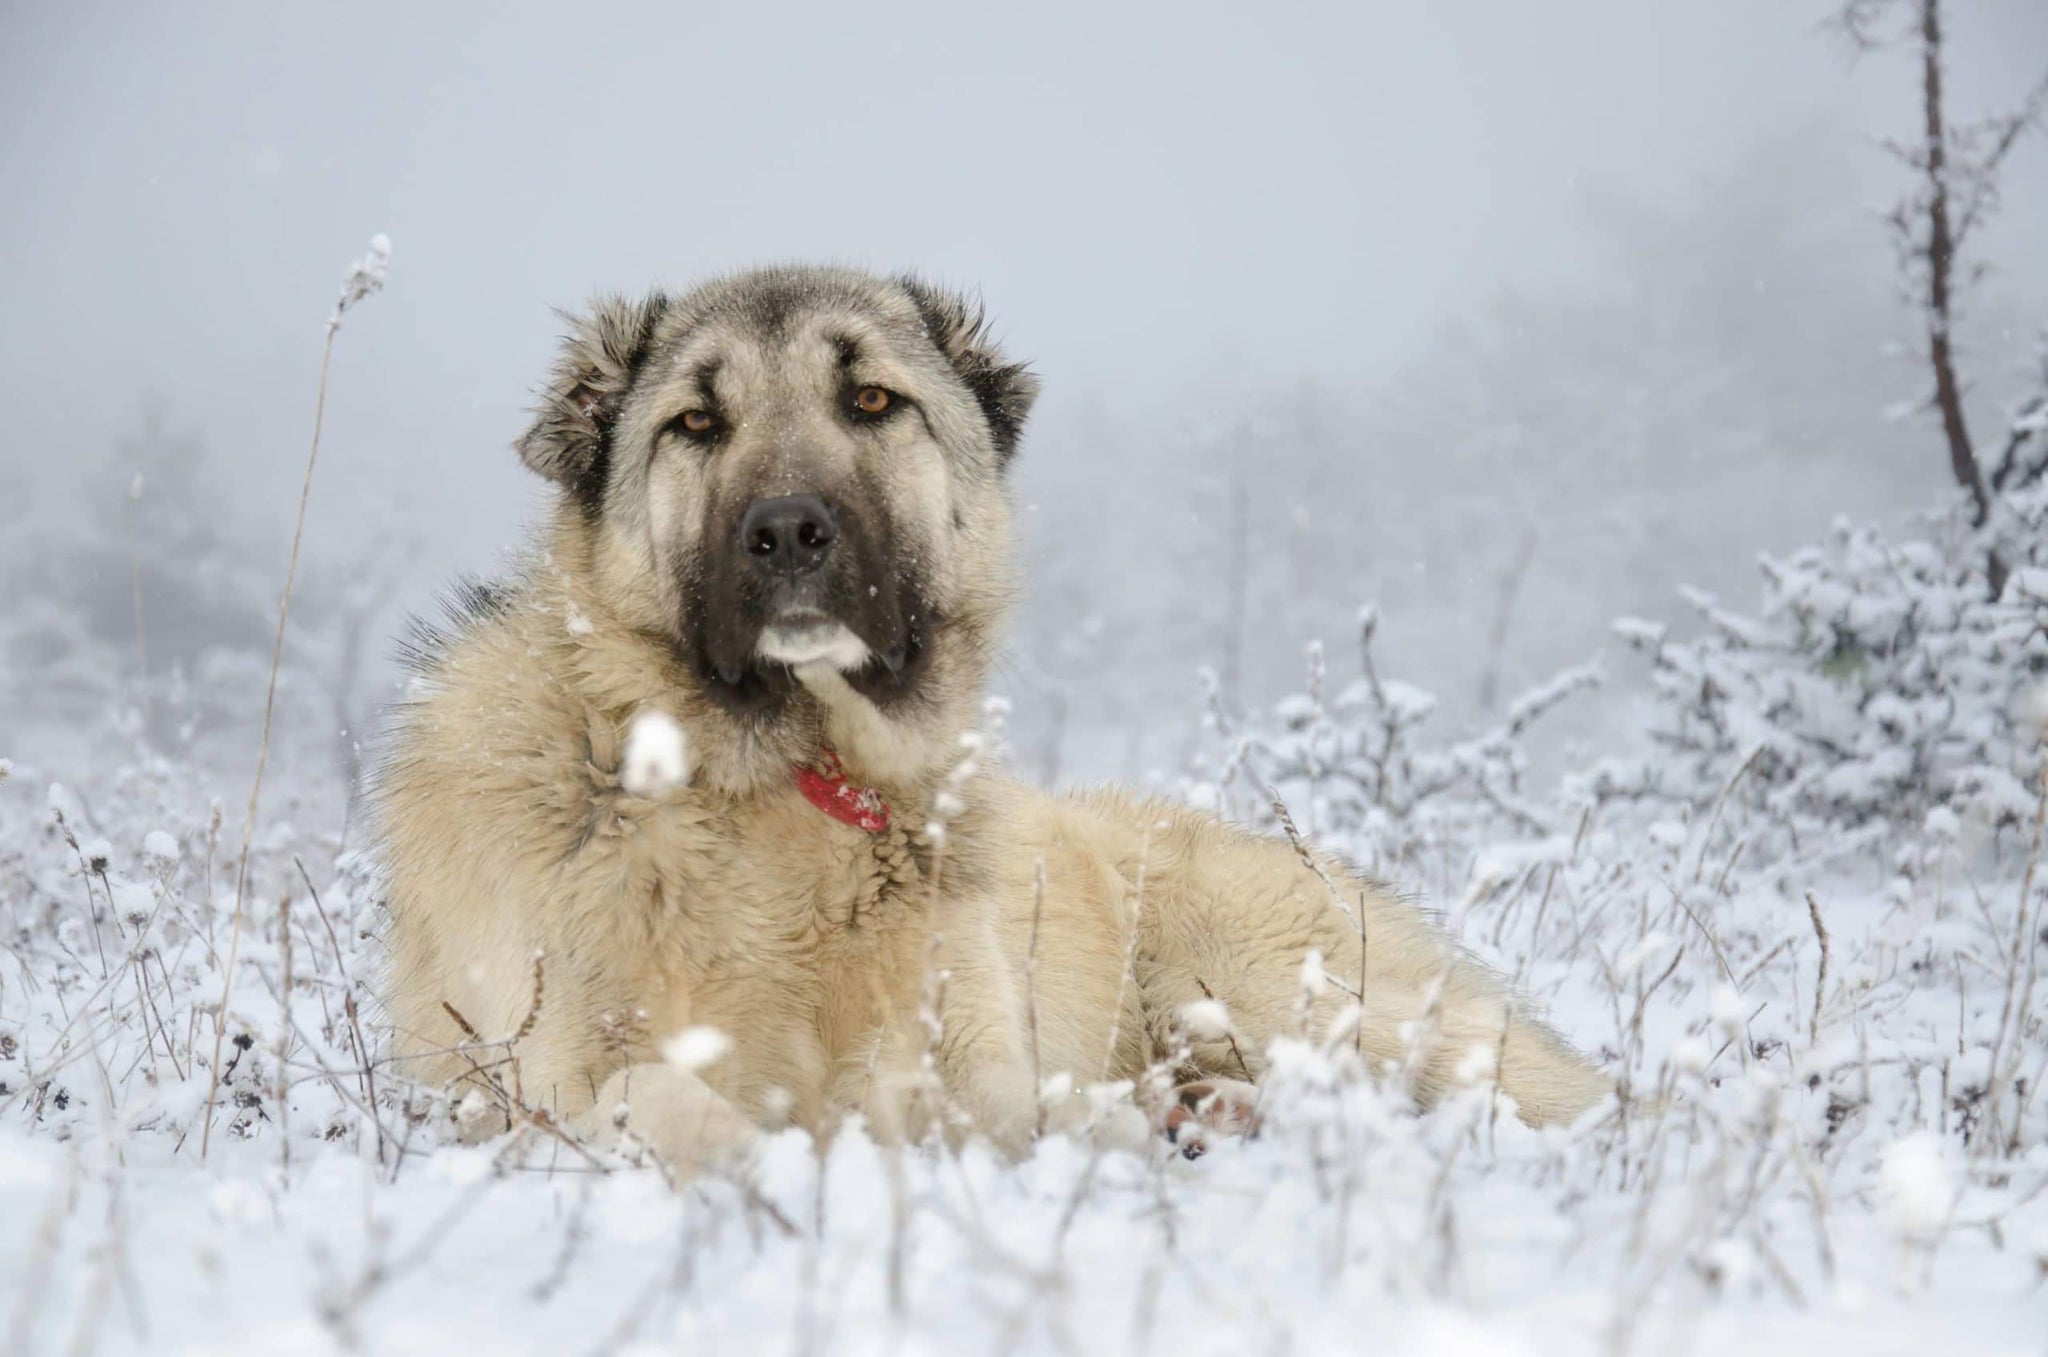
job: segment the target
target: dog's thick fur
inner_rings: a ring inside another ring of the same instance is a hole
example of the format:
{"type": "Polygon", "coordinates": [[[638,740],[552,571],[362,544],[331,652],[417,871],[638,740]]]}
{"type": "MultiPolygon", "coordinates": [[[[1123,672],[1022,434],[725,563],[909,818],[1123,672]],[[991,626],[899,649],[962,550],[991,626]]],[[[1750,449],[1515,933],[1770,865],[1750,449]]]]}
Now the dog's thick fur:
{"type": "Polygon", "coordinates": [[[1330,861],[1313,872],[1289,846],[1184,809],[1112,791],[1051,797],[985,768],[960,769],[1013,584],[1005,477],[1036,383],[995,351],[974,307],[921,283],[827,268],[740,275],[676,297],[602,301],[574,326],[521,456],[562,488],[556,509],[516,583],[468,592],[452,629],[421,646],[418,694],[400,713],[376,800],[392,908],[388,1016],[415,1074],[487,1091],[501,1125],[535,1111],[602,1130],[618,1117],[679,1164],[742,1148],[757,1127],[791,1123],[823,1132],[855,1110],[882,1136],[921,1135],[941,1112],[1015,1151],[1041,1126],[1040,1080],[1131,1080],[1175,1044],[1184,1006],[1211,996],[1227,1007],[1232,1032],[1200,1031],[1179,1078],[1257,1081],[1272,1037],[1299,1029],[1304,956],[1318,950],[1334,983],[1308,1017],[1317,1030],[1363,997],[1362,1046],[1381,1063],[1404,1058],[1425,1100],[1446,1090],[1475,1046],[1498,1054],[1498,1081],[1531,1122],[1568,1120],[1603,1096],[1607,1082],[1412,908],[1330,861]],[[830,569],[786,587],[748,568],[736,524],[754,500],[813,492],[835,507],[841,532],[830,569]],[[686,786],[629,790],[620,777],[628,724],[649,709],[679,720],[697,763],[686,786]],[[893,819],[878,833],[826,816],[792,782],[835,752],[853,783],[880,791],[893,819]],[[789,664],[766,655],[777,616],[833,621],[840,643],[789,664]],[[662,1055],[671,1037],[703,1025],[727,1034],[731,1051],[700,1069],[662,1055]],[[866,419],[846,394],[877,386],[892,394],[887,418],[866,419]],[[685,409],[715,416],[708,436],[677,422],[685,409]]]}

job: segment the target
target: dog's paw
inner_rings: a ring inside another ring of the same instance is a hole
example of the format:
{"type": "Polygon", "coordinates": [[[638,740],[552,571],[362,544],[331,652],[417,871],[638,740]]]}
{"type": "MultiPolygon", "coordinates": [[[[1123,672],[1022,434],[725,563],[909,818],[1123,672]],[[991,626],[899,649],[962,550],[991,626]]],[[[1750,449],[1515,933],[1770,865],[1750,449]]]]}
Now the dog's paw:
{"type": "Polygon", "coordinates": [[[1211,1139],[1220,1135],[1246,1137],[1258,1130],[1259,1089],[1254,1085],[1239,1081],[1218,1079],[1188,1083],[1177,1087],[1161,1121],[1161,1131],[1185,1159],[1196,1159],[1206,1152],[1211,1139]]]}

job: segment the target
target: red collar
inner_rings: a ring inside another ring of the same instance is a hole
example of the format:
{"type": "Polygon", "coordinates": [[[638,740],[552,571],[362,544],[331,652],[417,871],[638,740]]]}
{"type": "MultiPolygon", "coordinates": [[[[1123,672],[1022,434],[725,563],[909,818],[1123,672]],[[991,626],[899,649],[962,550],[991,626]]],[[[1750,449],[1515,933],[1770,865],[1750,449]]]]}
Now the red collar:
{"type": "Polygon", "coordinates": [[[850,785],[837,753],[827,748],[821,755],[818,769],[795,763],[790,768],[799,791],[815,806],[833,819],[871,833],[880,833],[890,829],[891,809],[878,790],[850,785]]]}

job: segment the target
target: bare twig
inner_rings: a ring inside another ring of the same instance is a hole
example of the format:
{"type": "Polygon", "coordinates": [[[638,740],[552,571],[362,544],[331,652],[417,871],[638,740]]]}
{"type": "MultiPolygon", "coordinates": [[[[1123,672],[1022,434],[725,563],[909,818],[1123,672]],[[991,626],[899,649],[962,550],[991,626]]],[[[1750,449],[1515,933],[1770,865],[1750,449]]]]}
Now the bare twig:
{"type": "Polygon", "coordinates": [[[137,525],[140,513],[140,501],[144,483],[143,473],[138,469],[129,489],[128,532],[138,670],[138,691],[145,733],[149,730],[151,709],[149,689],[149,667],[141,556],[137,525]]]}
{"type": "Polygon", "coordinates": [[[472,1043],[484,1044],[484,1039],[475,1027],[450,1002],[443,1000],[440,1006],[472,1043]]]}
{"type": "MultiPolygon", "coordinates": [[[[1965,384],[1957,370],[1953,338],[1959,295],[1975,273],[1957,268],[1961,248],[1996,205],[1998,175],[2016,143],[2027,130],[2039,126],[2048,101],[2048,77],[2037,84],[2011,114],[1959,129],[1950,122],[1943,68],[1945,39],[1940,0],[1910,0],[1920,66],[1921,133],[1916,143],[1889,142],[1889,149],[1919,180],[1918,188],[1887,215],[1910,292],[1924,319],[1927,362],[1935,385],[1931,404],[1938,413],[1953,479],[1971,498],[1973,526],[1983,528],[1992,520],[1994,499],[2015,448],[1989,484],[1968,428],[1963,401],[1965,384]]],[[[1845,0],[1836,20],[1859,52],[1889,45],[1878,33],[1877,20],[1893,8],[1893,0],[1845,0]]],[[[1992,597],[2001,595],[2008,567],[1995,545],[1984,560],[1992,597]]]]}
{"type": "Polygon", "coordinates": [[[371,1119],[376,1130],[378,1163],[383,1164],[385,1155],[385,1137],[381,1121],[374,1114],[377,1104],[374,1060],[360,1021],[355,982],[349,972],[346,958],[320,895],[301,859],[295,855],[294,862],[332,947],[344,986],[343,1007],[360,1068],[365,1100],[373,1114],[371,1119]]]}
{"type": "Polygon", "coordinates": [[[279,1034],[277,1052],[278,1069],[275,1095],[278,1111],[280,1181],[288,1184],[290,1171],[290,1139],[288,1118],[289,1098],[286,1065],[292,1030],[292,944],[290,924],[291,897],[288,892],[280,898],[279,917],[281,960],[281,984],[278,999],[286,1020],[279,1034]]]}
{"type": "Polygon", "coordinates": [[[524,1039],[534,1031],[541,1014],[545,994],[544,977],[544,950],[536,949],[533,959],[533,981],[529,1008],[522,1021],[511,1037],[514,1042],[524,1039]]]}
{"type": "MultiPolygon", "coordinates": [[[[2037,875],[2048,840],[2048,756],[2043,756],[2036,775],[2041,783],[2031,848],[2015,908],[2014,935],[2011,943],[1998,1030],[1992,1049],[1992,1065],[1988,1100],[1995,1116],[2004,1086],[2019,1074],[2026,1052],[2025,1028],[2038,973],[2040,906],[2034,905],[2037,875]],[[2005,1068],[2004,1051],[2009,1034],[2015,1038],[2015,1052],[2009,1070],[2005,1068]],[[2020,980],[2021,957],[2027,957],[2025,981],[2020,980]]],[[[2012,1152],[2017,1152],[2020,1127],[2017,1118],[2010,1132],[2012,1152]]]]}
{"type": "MultiPolygon", "coordinates": [[[[1936,397],[1955,481],[1973,496],[1975,526],[1983,526],[1990,517],[1990,497],[1968,432],[1962,402],[1962,387],[1954,366],[1951,340],[1953,321],[1953,269],[1959,240],[1951,222],[1948,133],[1945,125],[1940,0],[1919,0],[1924,138],[1922,167],[1926,182],[1925,210],[1927,235],[1922,248],[1928,272],[1925,297],[1930,363],[1936,383],[1936,397]]],[[[1994,593],[2002,583],[2002,568],[1994,564],[1994,593]]]]}
{"type": "Polygon", "coordinates": [[[1818,1028],[1830,965],[1831,945],[1830,935],[1824,923],[1817,897],[1810,889],[1806,895],[1810,919],[1820,947],[1820,954],[1810,1021],[1809,1044],[1817,1044],[1818,1028]]]}
{"type": "Polygon", "coordinates": [[[201,1162],[205,1162],[221,1073],[220,1059],[245,916],[247,879],[262,787],[269,757],[278,677],[303,538],[307,506],[322,433],[333,345],[347,309],[381,289],[391,249],[387,238],[374,236],[368,256],[352,265],[343,282],[340,297],[326,324],[319,371],[312,435],[303,479],[268,676],[258,759],[247,810],[237,873],[235,902],[227,958],[224,966],[208,1091],[202,1114],[201,1162]]]}
{"type": "MultiPolygon", "coordinates": [[[[1256,1083],[1255,1075],[1251,1072],[1236,1038],[1235,1030],[1225,1027],[1225,1038],[1234,1059],[1245,1082],[1256,1083]]],[[[1196,984],[1208,1000],[1215,1001],[1215,995],[1210,986],[1204,981],[1196,976],[1196,984]]]]}
{"type": "MultiPolygon", "coordinates": [[[[1363,900],[1361,895],[1361,912],[1355,913],[1349,903],[1337,889],[1336,883],[1309,847],[1277,789],[1269,785],[1264,789],[1276,817],[1297,858],[1319,879],[1342,915],[1361,936],[1361,961],[1365,960],[1364,941],[1365,925],[1362,912],[1363,900]]],[[[1347,985],[1337,976],[1326,976],[1330,983],[1362,1004],[1365,978],[1362,970],[1357,988],[1347,985]]]]}
{"type": "Polygon", "coordinates": [[[1046,870],[1042,854],[1035,861],[1033,911],[1025,969],[1025,981],[1032,1076],[1032,1094],[1035,1110],[1034,1132],[1039,1138],[1045,1134],[1046,1112],[1044,1103],[1036,987],[1036,976],[1042,915],[1046,885],[1046,870]]]}

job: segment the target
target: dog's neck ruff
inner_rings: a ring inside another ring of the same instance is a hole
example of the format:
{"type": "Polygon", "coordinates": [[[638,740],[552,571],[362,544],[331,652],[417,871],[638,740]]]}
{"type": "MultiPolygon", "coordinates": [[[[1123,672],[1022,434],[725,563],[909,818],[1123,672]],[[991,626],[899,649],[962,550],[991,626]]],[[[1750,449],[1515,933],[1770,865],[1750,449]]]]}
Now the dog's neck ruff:
{"type": "Polygon", "coordinates": [[[891,809],[878,790],[850,785],[837,753],[827,748],[822,754],[817,768],[799,764],[792,764],[792,774],[797,787],[812,804],[831,818],[871,833],[881,833],[890,829],[891,809]]]}

